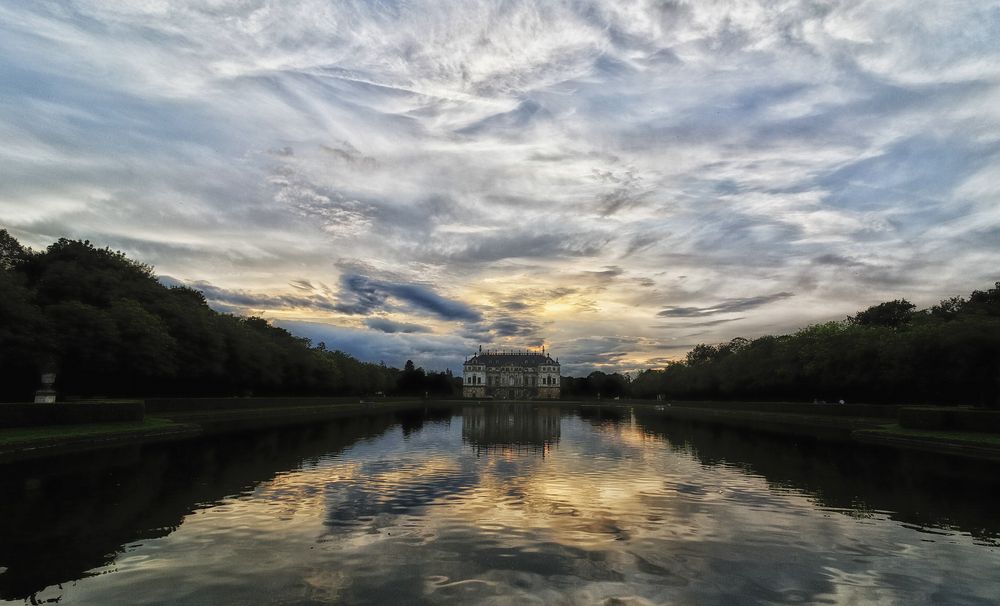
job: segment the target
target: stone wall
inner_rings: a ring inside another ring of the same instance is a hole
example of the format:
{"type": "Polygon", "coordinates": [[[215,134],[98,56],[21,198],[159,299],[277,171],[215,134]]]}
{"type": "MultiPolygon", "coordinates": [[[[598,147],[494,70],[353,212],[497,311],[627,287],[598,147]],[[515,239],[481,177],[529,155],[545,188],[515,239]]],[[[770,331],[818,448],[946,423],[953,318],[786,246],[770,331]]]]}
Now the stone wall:
{"type": "Polygon", "coordinates": [[[538,392],[537,399],[560,399],[560,389],[557,385],[556,387],[539,387],[538,392]]]}
{"type": "Polygon", "coordinates": [[[468,385],[463,386],[463,398],[484,398],[486,394],[485,393],[485,386],[479,385],[474,386],[468,385]]]}

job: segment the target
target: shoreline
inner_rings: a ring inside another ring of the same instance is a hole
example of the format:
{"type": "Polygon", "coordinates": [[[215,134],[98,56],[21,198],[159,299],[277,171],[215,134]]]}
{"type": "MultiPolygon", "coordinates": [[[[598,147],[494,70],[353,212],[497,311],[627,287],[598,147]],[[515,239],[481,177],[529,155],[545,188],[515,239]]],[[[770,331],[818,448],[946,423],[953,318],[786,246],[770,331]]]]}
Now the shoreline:
{"type": "Polygon", "coordinates": [[[17,428],[0,430],[0,463],[6,463],[138,443],[148,443],[181,439],[199,435],[203,432],[199,426],[156,418],[149,418],[139,423],[61,425],[36,428],[17,428]]]}
{"type": "Polygon", "coordinates": [[[350,402],[329,400],[321,405],[315,397],[307,405],[293,406],[253,407],[254,402],[240,399],[240,404],[251,404],[233,409],[196,409],[154,412],[140,422],[71,424],[5,428],[0,429],[0,464],[130,444],[189,439],[197,437],[330,420],[357,415],[378,414],[421,407],[429,403],[417,400],[359,401],[350,402]]]}
{"type": "Polygon", "coordinates": [[[651,414],[757,432],[838,440],[847,442],[868,444],[984,460],[1000,461],[1000,433],[946,430],[920,430],[901,427],[896,418],[885,416],[831,416],[811,408],[812,404],[784,404],[741,402],[678,402],[658,404],[629,402],[633,405],[653,408],[651,414]],[[754,409],[776,407],[800,407],[800,412],[774,412],[754,409]]]}
{"type": "Polygon", "coordinates": [[[898,408],[861,406],[855,409],[834,405],[762,402],[659,402],[644,400],[553,400],[508,401],[465,399],[444,400],[382,399],[369,401],[343,398],[284,398],[275,406],[276,399],[262,398],[259,402],[252,399],[192,399],[187,407],[173,406],[161,411],[148,400],[146,420],[136,423],[101,423],[0,429],[0,464],[126,444],[188,439],[195,437],[325,421],[351,416],[387,413],[437,406],[528,404],[540,406],[625,407],[634,409],[638,416],[656,416],[725,426],[749,431],[869,444],[1000,462],[1000,434],[967,431],[921,430],[900,427],[894,416],[898,408]],[[857,416],[857,412],[875,411],[879,416],[857,416]]]}

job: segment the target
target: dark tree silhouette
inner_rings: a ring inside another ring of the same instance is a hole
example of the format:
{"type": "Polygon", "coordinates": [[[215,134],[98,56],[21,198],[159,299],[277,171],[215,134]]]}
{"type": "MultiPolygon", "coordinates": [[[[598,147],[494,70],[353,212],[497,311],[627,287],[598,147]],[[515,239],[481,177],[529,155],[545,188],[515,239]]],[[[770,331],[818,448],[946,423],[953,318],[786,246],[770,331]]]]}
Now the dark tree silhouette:
{"type": "Polygon", "coordinates": [[[399,370],[362,362],[342,352],[311,347],[308,340],[296,337],[261,318],[220,314],[209,308],[202,293],[186,287],[166,287],[158,282],[151,267],[127,258],[123,253],[96,247],[89,242],[60,239],[41,253],[33,253],[0,229],[0,355],[0,400],[22,400],[30,398],[42,371],[55,370],[60,394],[84,396],[224,395],[270,394],[277,395],[339,395],[395,392],[399,370]]]}
{"type": "Polygon", "coordinates": [[[879,304],[858,313],[849,320],[852,324],[863,326],[879,326],[893,328],[897,328],[908,325],[913,319],[915,312],[916,306],[905,299],[900,299],[879,304]]]}
{"type": "Polygon", "coordinates": [[[973,292],[968,299],[954,296],[927,310],[919,311],[904,298],[869,307],[843,322],[831,322],[809,326],[791,335],[765,336],[753,340],[737,339],[718,345],[701,344],[692,349],[684,360],[669,364],[663,369],[640,372],[629,388],[632,396],[649,397],[660,394],[679,399],[772,399],[805,400],[819,399],[895,403],[969,404],[1000,408],[1000,281],[991,289],[973,292]]]}

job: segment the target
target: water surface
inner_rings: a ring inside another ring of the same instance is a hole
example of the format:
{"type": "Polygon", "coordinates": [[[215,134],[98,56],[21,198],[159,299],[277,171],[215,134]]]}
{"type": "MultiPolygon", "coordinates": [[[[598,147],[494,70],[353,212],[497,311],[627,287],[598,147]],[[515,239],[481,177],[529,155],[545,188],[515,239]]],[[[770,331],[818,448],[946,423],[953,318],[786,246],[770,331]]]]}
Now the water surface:
{"type": "Polygon", "coordinates": [[[801,603],[842,604],[991,604],[1000,596],[1000,525],[993,500],[1000,487],[998,466],[849,444],[772,437],[668,420],[647,409],[492,405],[458,408],[430,407],[405,413],[382,413],[315,426],[144,446],[0,467],[0,601],[72,604],[325,604],[329,603],[748,604],[801,603]]]}

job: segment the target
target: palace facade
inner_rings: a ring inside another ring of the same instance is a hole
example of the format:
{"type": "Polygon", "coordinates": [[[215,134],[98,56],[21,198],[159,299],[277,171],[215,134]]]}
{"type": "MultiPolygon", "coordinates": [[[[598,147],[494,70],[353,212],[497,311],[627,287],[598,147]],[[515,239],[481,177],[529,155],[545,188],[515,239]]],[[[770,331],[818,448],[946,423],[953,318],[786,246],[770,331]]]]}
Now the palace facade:
{"type": "Polygon", "coordinates": [[[463,364],[463,398],[488,398],[509,400],[546,399],[558,399],[560,395],[560,363],[544,352],[501,350],[481,350],[463,364]]]}

